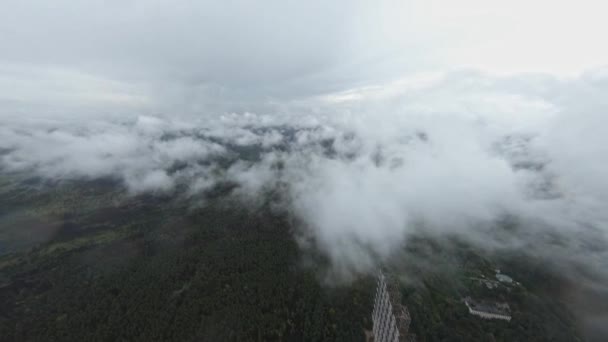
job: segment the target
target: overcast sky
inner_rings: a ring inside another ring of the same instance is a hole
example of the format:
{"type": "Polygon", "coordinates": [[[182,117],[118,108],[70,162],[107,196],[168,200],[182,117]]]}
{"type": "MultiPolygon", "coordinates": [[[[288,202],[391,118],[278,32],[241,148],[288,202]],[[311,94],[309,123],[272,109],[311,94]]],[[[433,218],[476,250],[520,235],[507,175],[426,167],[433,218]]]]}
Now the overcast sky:
{"type": "Polygon", "coordinates": [[[36,104],[51,108],[76,105],[91,107],[112,105],[141,107],[158,105],[160,94],[170,94],[181,101],[208,96],[227,102],[302,97],[370,84],[379,84],[419,72],[442,71],[466,67],[499,73],[540,72],[569,76],[606,65],[608,59],[608,45],[604,43],[608,25],[603,16],[608,10],[606,2],[591,0],[572,1],[560,0],[513,1],[483,0],[444,1],[432,0],[380,0],[290,1],[272,0],[261,3],[243,0],[209,1],[128,0],[58,1],[6,0],[0,13],[0,97],[5,111],[36,104]]]}

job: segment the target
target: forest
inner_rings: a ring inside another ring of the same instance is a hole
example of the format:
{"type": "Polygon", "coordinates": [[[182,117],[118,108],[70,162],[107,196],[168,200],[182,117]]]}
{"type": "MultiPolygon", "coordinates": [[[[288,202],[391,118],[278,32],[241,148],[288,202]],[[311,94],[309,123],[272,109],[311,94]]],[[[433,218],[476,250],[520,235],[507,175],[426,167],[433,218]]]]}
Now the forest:
{"type": "MultiPolygon", "coordinates": [[[[38,193],[28,203],[44,203],[41,207],[63,203],[62,225],[52,240],[23,252],[5,255],[0,259],[3,277],[0,286],[0,335],[7,341],[94,341],[135,340],[146,341],[165,340],[188,341],[266,341],[279,340],[302,341],[364,341],[364,327],[371,327],[370,316],[374,281],[365,276],[349,286],[323,286],[318,269],[302,264],[303,256],[293,238],[286,217],[274,212],[266,205],[250,211],[230,201],[217,201],[199,208],[192,208],[167,198],[148,196],[126,199],[119,204],[86,212],[82,209],[68,212],[70,208],[81,208],[80,203],[71,205],[65,199],[71,195],[57,191],[42,199],[38,193]]],[[[105,184],[83,190],[79,186],[66,192],[85,192],[98,197],[107,190],[105,184]]],[[[6,204],[17,205],[20,197],[5,196],[6,204]]]]}
{"type": "MultiPolygon", "coordinates": [[[[152,194],[132,196],[110,181],[41,184],[36,180],[5,181],[0,183],[1,216],[0,295],[0,336],[5,341],[365,341],[365,330],[370,330],[375,281],[373,273],[359,275],[347,282],[337,283],[328,281],[329,263],[322,254],[298,245],[296,225],[287,213],[276,206],[271,193],[263,200],[248,203],[229,195],[233,185],[225,184],[198,200],[152,194]],[[37,237],[28,242],[23,236],[37,237]]],[[[575,317],[552,295],[559,290],[560,278],[538,265],[512,255],[500,256],[485,254],[461,242],[420,237],[411,239],[393,262],[385,265],[402,280],[402,298],[412,317],[410,329],[418,341],[581,341],[575,317]],[[510,303],[513,317],[512,322],[486,321],[470,315],[461,300],[465,295],[510,303]],[[472,279],[483,277],[491,278],[498,263],[521,283],[490,290],[472,279]]]]}

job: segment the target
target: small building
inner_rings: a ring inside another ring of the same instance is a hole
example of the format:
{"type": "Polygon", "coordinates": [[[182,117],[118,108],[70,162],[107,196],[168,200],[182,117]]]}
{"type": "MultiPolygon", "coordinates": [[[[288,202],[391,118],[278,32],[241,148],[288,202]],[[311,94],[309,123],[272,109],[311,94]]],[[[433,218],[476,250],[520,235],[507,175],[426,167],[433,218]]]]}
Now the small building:
{"type": "Polygon", "coordinates": [[[463,300],[468,309],[470,314],[478,316],[485,319],[497,319],[509,321],[511,320],[510,308],[508,303],[503,303],[485,302],[475,301],[469,297],[463,298],[463,300]]]}

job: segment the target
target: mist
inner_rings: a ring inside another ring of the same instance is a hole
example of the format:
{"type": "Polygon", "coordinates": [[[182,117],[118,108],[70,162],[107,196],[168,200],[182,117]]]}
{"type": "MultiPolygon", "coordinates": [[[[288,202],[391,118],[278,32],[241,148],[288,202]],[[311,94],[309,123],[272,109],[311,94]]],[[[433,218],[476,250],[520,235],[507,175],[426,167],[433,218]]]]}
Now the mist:
{"type": "MultiPolygon", "coordinates": [[[[507,247],[479,232],[479,225],[493,230],[496,221],[506,216],[519,217],[530,230],[551,228],[567,238],[587,233],[606,235],[608,189],[602,176],[608,172],[605,125],[607,79],[597,72],[566,80],[542,76],[499,77],[473,72],[455,72],[408,84],[407,79],[383,87],[358,89],[271,106],[262,113],[225,113],[201,118],[190,115],[133,115],[70,119],[6,117],[1,128],[2,169],[7,172],[32,172],[47,179],[91,179],[108,177],[120,180],[131,193],[171,193],[185,187],[190,195],[203,194],[221,181],[239,184],[234,193],[247,198],[262,197],[269,189],[282,188],[285,209],[303,222],[305,231],[339,268],[365,273],[401,246],[409,235],[422,228],[432,234],[457,234],[493,248],[507,247]]],[[[606,263],[598,265],[605,273],[606,263]]]]}

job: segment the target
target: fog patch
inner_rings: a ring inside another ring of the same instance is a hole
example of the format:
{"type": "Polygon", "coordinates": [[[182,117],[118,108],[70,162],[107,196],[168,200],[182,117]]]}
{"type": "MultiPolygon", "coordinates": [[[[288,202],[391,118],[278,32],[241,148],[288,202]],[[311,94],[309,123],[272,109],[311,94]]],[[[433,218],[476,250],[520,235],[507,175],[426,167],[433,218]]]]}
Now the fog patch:
{"type": "MultiPolygon", "coordinates": [[[[421,230],[433,234],[456,234],[478,244],[493,248],[521,248],[525,239],[546,243],[538,237],[550,231],[565,240],[591,232],[606,235],[608,192],[604,180],[608,141],[603,133],[608,105],[603,96],[608,84],[601,75],[563,80],[544,76],[498,77],[474,72],[439,75],[428,82],[396,83],[374,88],[352,89],[347,97],[313,97],[296,103],[287,102],[262,113],[221,113],[200,117],[175,113],[98,117],[94,120],[81,119],[57,120],[13,117],[0,125],[0,166],[4,172],[32,172],[41,177],[57,179],[110,177],[121,181],[130,192],[184,193],[199,200],[221,188],[251,204],[265,202],[269,195],[299,222],[298,227],[308,244],[314,244],[342,274],[369,272],[408,242],[407,237],[421,230]],[[505,217],[516,217],[522,230],[504,235],[498,227],[505,217]]],[[[573,246],[567,243],[554,253],[572,254],[573,246]]],[[[597,265],[605,273],[606,264],[597,265]]]]}

